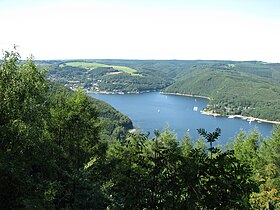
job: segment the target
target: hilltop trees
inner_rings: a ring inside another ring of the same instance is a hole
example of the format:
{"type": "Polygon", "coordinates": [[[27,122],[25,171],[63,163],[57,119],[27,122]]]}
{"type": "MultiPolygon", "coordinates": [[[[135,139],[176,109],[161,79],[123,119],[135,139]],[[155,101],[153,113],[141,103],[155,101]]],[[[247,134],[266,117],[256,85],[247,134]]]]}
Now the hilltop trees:
{"type": "Polygon", "coordinates": [[[32,198],[32,203],[36,203],[36,199],[42,199],[44,185],[41,179],[42,174],[40,172],[43,170],[49,171],[45,167],[44,161],[49,162],[44,156],[44,151],[48,152],[48,147],[43,140],[44,130],[44,119],[47,115],[47,81],[46,83],[44,72],[37,69],[34,63],[30,60],[21,65],[18,65],[19,59],[19,55],[14,52],[10,53],[6,52],[0,68],[0,125],[0,170],[1,202],[2,208],[14,207],[15,208],[20,208],[27,204],[32,198]]]}
{"type": "MultiPolygon", "coordinates": [[[[94,176],[84,169],[85,164],[94,158],[99,161],[105,153],[106,143],[101,141],[99,135],[99,124],[96,109],[90,98],[79,92],[69,92],[49,84],[45,77],[45,72],[37,67],[31,59],[24,62],[19,62],[19,55],[15,52],[5,52],[0,69],[0,164],[0,209],[7,209],[24,208],[28,209],[59,208],[79,208],[88,203],[83,200],[89,197],[89,204],[94,198],[93,188],[98,193],[98,186],[89,179],[94,176]]],[[[96,194],[97,198],[102,193],[96,194]]]]}

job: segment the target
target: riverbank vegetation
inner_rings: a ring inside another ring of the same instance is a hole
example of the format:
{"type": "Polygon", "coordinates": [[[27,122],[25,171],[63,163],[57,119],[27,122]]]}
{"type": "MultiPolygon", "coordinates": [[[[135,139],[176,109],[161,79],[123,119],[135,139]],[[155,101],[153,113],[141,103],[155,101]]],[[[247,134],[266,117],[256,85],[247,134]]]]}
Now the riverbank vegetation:
{"type": "Polygon", "coordinates": [[[242,132],[236,136],[235,140],[223,150],[212,146],[222,133],[219,128],[211,133],[199,128],[200,139],[196,141],[191,140],[187,134],[182,141],[177,140],[176,135],[167,130],[162,133],[155,131],[154,137],[137,132],[128,132],[132,125],[129,119],[102,102],[92,99],[80,91],[73,92],[48,81],[45,76],[45,71],[37,67],[32,60],[24,61],[19,63],[19,55],[15,52],[5,52],[0,68],[0,209],[189,209],[280,209],[280,151],[280,127],[276,126],[270,139],[263,139],[256,131],[249,134],[242,132]]]}

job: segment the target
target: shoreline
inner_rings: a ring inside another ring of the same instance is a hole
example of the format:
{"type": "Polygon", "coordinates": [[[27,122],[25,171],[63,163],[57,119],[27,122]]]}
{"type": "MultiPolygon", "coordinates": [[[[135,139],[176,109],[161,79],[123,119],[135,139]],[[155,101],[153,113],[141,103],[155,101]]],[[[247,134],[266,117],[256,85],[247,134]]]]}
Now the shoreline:
{"type": "Polygon", "coordinates": [[[171,95],[185,96],[188,97],[201,98],[211,100],[210,97],[197,95],[188,94],[176,93],[164,92],[160,92],[160,94],[171,95]]]}
{"type": "MultiPolygon", "coordinates": [[[[241,115],[229,115],[221,116],[221,114],[215,113],[211,112],[213,111],[207,111],[203,110],[199,112],[202,114],[216,117],[226,117],[232,119],[237,118],[245,120],[247,120],[249,123],[253,121],[258,122],[270,123],[271,124],[280,125],[280,122],[278,121],[269,120],[265,119],[258,118],[245,116],[241,115]]],[[[102,91],[89,91],[86,93],[93,94],[117,94],[121,95],[126,94],[137,94],[153,92],[157,92],[159,91],[150,91],[132,92],[126,92],[118,91],[120,92],[102,91]]],[[[210,97],[195,95],[178,93],[162,92],[158,92],[163,95],[174,95],[190,97],[196,98],[200,98],[204,99],[211,100],[210,97]]]]}
{"type": "Polygon", "coordinates": [[[130,92],[116,91],[118,92],[110,91],[86,91],[87,94],[116,94],[120,95],[129,94],[139,94],[146,93],[155,92],[159,92],[157,91],[148,91],[134,92],[130,92]]]}
{"type": "Polygon", "coordinates": [[[240,115],[229,115],[221,116],[220,114],[214,113],[210,111],[208,111],[202,110],[201,113],[202,114],[216,117],[217,116],[222,117],[226,117],[232,119],[237,118],[245,120],[247,120],[249,123],[254,121],[257,122],[261,122],[273,124],[277,124],[280,125],[280,122],[279,121],[275,121],[263,119],[259,118],[251,117],[240,115]]]}
{"type": "MultiPolygon", "coordinates": [[[[244,119],[242,120],[247,120],[249,123],[253,121],[260,122],[268,123],[272,124],[276,124],[280,125],[280,122],[278,121],[276,121],[264,119],[252,117],[250,116],[251,117],[240,115],[229,115],[221,116],[221,114],[215,113],[211,112],[213,111],[208,111],[202,110],[201,113],[202,114],[217,117],[226,117],[231,119],[235,118],[244,119]]],[[[160,92],[160,94],[173,95],[183,96],[190,97],[201,98],[211,100],[210,97],[195,95],[188,94],[174,93],[170,93],[160,92]]]]}

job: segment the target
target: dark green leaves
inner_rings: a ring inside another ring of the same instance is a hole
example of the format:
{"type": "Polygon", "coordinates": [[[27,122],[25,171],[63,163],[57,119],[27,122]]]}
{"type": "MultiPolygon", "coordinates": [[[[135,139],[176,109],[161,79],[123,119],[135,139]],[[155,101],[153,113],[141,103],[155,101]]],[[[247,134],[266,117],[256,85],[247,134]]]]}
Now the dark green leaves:
{"type": "Polygon", "coordinates": [[[206,130],[201,128],[199,130],[198,128],[198,133],[206,139],[208,143],[216,141],[221,134],[221,130],[220,128],[216,128],[214,132],[210,133],[206,132],[206,130]]]}

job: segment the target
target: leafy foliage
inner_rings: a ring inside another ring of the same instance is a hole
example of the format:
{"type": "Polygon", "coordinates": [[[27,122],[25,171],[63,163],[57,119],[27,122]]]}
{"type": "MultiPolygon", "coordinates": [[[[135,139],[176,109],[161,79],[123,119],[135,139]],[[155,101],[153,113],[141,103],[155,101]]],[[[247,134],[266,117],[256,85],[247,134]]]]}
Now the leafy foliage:
{"type": "Polygon", "coordinates": [[[45,71],[38,69],[32,60],[20,63],[19,56],[16,52],[6,52],[0,68],[0,94],[2,98],[0,102],[0,185],[0,209],[7,209],[23,208],[27,209],[60,208],[82,208],[99,199],[102,205],[106,203],[99,184],[91,181],[97,174],[90,174],[84,170],[84,165],[93,158],[100,161],[104,155],[108,144],[105,139],[100,140],[104,130],[100,126],[104,122],[112,127],[111,131],[106,131],[106,135],[117,134],[117,128],[122,127],[124,134],[132,125],[131,121],[108,105],[93,99],[80,92],[72,92],[64,88],[49,83],[45,78],[45,71]],[[96,114],[98,109],[108,111],[109,115],[105,116],[102,112],[96,114]],[[116,122],[118,119],[122,119],[122,123],[116,122]],[[116,121],[110,124],[111,119],[116,121]]]}
{"type": "Polygon", "coordinates": [[[256,187],[254,181],[250,178],[251,172],[245,165],[240,163],[234,156],[232,151],[218,151],[215,157],[211,158],[202,150],[194,148],[189,149],[188,156],[184,156],[183,148],[179,143],[171,132],[165,131],[164,133],[156,135],[155,139],[149,140],[145,135],[137,133],[128,135],[125,141],[115,144],[110,151],[110,161],[115,163],[110,165],[114,166],[110,179],[110,185],[108,191],[112,193],[112,206],[127,209],[133,208],[140,209],[161,209],[165,208],[176,209],[212,209],[219,208],[230,209],[234,208],[239,209],[249,207],[249,198],[250,194],[256,187]],[[119,160],[115,162],[115,157],[119,160]]]}

